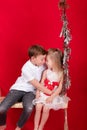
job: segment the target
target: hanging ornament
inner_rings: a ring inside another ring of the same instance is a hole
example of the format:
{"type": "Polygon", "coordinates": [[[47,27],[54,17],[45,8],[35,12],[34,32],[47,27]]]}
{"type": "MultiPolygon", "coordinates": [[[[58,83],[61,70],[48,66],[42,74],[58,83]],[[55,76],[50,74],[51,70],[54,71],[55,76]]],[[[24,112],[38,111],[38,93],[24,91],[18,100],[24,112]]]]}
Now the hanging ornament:
{"type": "Polygon", "coordinates": [[[66,2],[65,0],[60,0],[59,3],[58,7],[59,5],[59,9],[64,9],[69,7],[69,6],[66,2]]]}

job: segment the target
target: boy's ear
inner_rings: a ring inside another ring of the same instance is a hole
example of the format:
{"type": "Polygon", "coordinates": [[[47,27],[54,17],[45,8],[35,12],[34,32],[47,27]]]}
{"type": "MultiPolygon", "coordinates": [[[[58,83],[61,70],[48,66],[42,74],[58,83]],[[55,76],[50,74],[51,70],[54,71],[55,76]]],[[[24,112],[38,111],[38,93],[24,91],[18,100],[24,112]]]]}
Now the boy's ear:
{"type": "Polygon", "coordinates": [[[32,55],[31,60],[34,60],[35,58],[35,56],[33,56],[32,55]]]}

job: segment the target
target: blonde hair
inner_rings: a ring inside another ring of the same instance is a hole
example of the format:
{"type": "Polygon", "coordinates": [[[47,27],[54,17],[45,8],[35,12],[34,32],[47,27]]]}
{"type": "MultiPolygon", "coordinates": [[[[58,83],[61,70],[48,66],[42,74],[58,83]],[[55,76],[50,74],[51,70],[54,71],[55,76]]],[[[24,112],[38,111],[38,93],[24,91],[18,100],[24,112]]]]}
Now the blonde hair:
{"type": "Polygon", "coordinates": [[[50,56],[52,60],[58,67],[59,68],[61,69],[63,66],[63,54],[61,50],[59,49],[54,48],[50,48],[49,50],[48,48],[48,52],[47,55],[51,55],[50,56]]]}

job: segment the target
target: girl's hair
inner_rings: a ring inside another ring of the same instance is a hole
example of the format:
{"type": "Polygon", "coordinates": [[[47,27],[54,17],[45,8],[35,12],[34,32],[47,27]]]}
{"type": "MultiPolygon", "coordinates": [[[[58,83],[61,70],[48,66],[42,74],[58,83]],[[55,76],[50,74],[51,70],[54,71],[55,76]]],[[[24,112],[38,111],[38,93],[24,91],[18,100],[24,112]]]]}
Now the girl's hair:
{"type": "Polygon", "coordinates": [[[61,50],[59,49],[54,48],[50,48],[49,50],[48,48],[48,52],[47,55],[50,55],[51,59],[52,57],[53,62],[55,62],[58,66],[58,68],[62,68],[63,66],[63,54],[61,50]]]}
{"type": "Polygon", "coordinates": [[[31,58],[32,56],[36,56],[35,57],[39,55],[43,55],[47,54],[47,52],[42,46],[38,45],[33,45],[29,48],[28,53],[29,57],[31,58]]]}

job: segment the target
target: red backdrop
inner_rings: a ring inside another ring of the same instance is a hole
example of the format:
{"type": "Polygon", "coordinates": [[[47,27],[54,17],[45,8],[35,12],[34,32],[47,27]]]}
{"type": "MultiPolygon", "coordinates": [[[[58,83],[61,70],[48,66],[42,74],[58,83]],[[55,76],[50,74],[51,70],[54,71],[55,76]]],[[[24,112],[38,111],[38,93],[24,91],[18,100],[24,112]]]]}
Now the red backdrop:
{"type": "MultiPolygon", "coordinates": [[[[59,38],[59,34],[62,26],[60,16],[61,18],[60,12],[58,9],[58,0],[43,0],[45,1],[37,0],[3,0],[1,1],[0,2],[0,86],[2,89],[2,94],[5,95],[7,94],[10,87],[15,81],[16,79],[20,74],[22,65],[23,65],[28,58],[27,51],[29,46],[30,46],[35,43],[38,43],[44,46],[46,49],[52,47],[58,47],[62,49],[63,44],[61,39],[59,38]]],[[[68,113],[68,118],[69,126],[70,130],[85,130],[87,129],[86,118],[87,114],[86,109],[87,109],[86,92],[87,92],[86,81],[87,74],[86,69],[87,62],[86,53],[86,40],[87,42],[86,33],[87,33],[86,26],[86,14],[87,10],[86,7],[87,3],[86,0],[82,1],[76,0],[70,1],[68,0],[70,7],[67,11],[68,21],[69,19],[69,24],[73,38],[70,44],[72,51],[70,62],[70,72],[72,83],[71,88],[68,92],[69,97],[70,95],[71,100],[69,104],[68,113]]],[[[63,124],[64,120],[63,119],[64,117],[63,110],[58,110],[60,111],[51,111],[49,119],[45,127],[45,130],[54,130],[52,129],[59,130],[63,130],[63,124]]],[[[7,126],[6,130],[12,130],[16,127],[16,123],[20,115],[22,110],[20,109],[11,109],[8,111],[7,126]]],[[[25,125],[23,129],[24,130],[33,130],[33,128],[34,110],[31,116],[31,117],[25,125]]]]}

